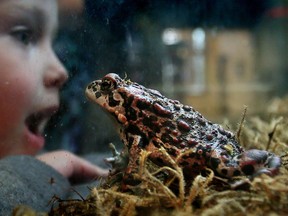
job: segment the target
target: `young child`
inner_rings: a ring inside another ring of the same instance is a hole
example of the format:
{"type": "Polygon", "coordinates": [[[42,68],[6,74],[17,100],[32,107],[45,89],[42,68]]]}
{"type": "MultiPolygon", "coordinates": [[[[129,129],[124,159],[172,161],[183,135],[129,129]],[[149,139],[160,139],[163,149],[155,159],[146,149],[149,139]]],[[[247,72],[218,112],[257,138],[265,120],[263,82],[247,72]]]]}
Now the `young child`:
{"type": "Polygon", "coordinates": [[[52,152],[34,157],[45,146],[45,140],[42,133],[48,120],[57,110],[59,106],[59,90],[67,79],[67,72],[55,55],[52,49],[52,42],[57,29],[57,0],[0,0],[0,159],[0,215],[6,215],[16,204],[26,204],[40,210],[50,208],[47,204],[53,195],[64,196],[69,186],[67,179],[82,181],[106,175],[106,171],[82,159],[71,153],[63,151],[52,152]]]}

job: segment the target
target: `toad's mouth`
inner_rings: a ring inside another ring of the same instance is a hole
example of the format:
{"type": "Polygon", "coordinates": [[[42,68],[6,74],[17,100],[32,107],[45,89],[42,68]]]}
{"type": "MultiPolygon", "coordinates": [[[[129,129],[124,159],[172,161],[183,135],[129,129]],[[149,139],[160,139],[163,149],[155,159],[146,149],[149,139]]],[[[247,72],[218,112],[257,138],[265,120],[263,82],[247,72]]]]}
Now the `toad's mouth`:
{"type": "Polygon", "coordinates": [[[46,124],[52,115],[56,113],[58,109],[59,108],[52,108],[50,109],[49,109],[34,113],[30,115],[26,118],[25,123],[30,132],[34,133],[32,134],[40,135],[42,134],[45,128],[46,124]]]}

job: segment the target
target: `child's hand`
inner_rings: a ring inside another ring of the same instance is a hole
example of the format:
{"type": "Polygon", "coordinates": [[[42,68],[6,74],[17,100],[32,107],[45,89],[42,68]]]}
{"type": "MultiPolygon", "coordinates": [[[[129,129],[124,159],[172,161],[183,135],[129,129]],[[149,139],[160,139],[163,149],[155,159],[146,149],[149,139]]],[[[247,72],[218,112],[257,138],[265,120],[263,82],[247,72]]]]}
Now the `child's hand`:
{"type": "Polygon", "coordinates": [[[53,168],[66,177],[71,181],[75,183],[84,182],[90,180],[96,179],[98,177],[106,177],[108,173],[108,171],[96,166],[89,162],[77,156],[70,152],[66,151],[54,151],[37,156],[37,158],[53,168]]]}

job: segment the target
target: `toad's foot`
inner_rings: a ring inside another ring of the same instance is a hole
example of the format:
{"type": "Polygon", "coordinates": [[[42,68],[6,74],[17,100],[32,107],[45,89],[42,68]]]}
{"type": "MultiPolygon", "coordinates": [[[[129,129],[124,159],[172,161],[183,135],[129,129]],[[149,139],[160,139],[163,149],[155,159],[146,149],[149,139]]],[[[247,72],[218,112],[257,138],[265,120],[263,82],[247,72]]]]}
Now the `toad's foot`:
{"type": "Polygon", "coordinates": [[[128,163],[128,153],[123,150],[122,152],[118,152],[114,144],[110,143],[109,146],[110,150],[111,149],[113,156],[114,157],[109,157],[104,159],[105,162],[112,165],[112,169],[111,173],[113,174],[123,170],[127,167],[128,163]]]}

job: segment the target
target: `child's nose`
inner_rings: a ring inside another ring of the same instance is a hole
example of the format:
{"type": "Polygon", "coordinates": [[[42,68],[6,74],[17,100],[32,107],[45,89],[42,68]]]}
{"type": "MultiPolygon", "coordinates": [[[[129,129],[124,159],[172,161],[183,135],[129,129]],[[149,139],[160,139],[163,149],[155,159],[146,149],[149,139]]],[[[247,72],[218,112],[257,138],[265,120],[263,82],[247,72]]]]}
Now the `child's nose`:
{"type": "Polygon", "coordinates": [[[68,77],[67,71],[66,70],[58,58],[52,50],[53,53],[51,53],[51,58],[49,62],[49,66],[48,66],[44,76],[44,85],[47,87],[54,87],[61,88],[63,84],[67,81],[68,77]]]}

